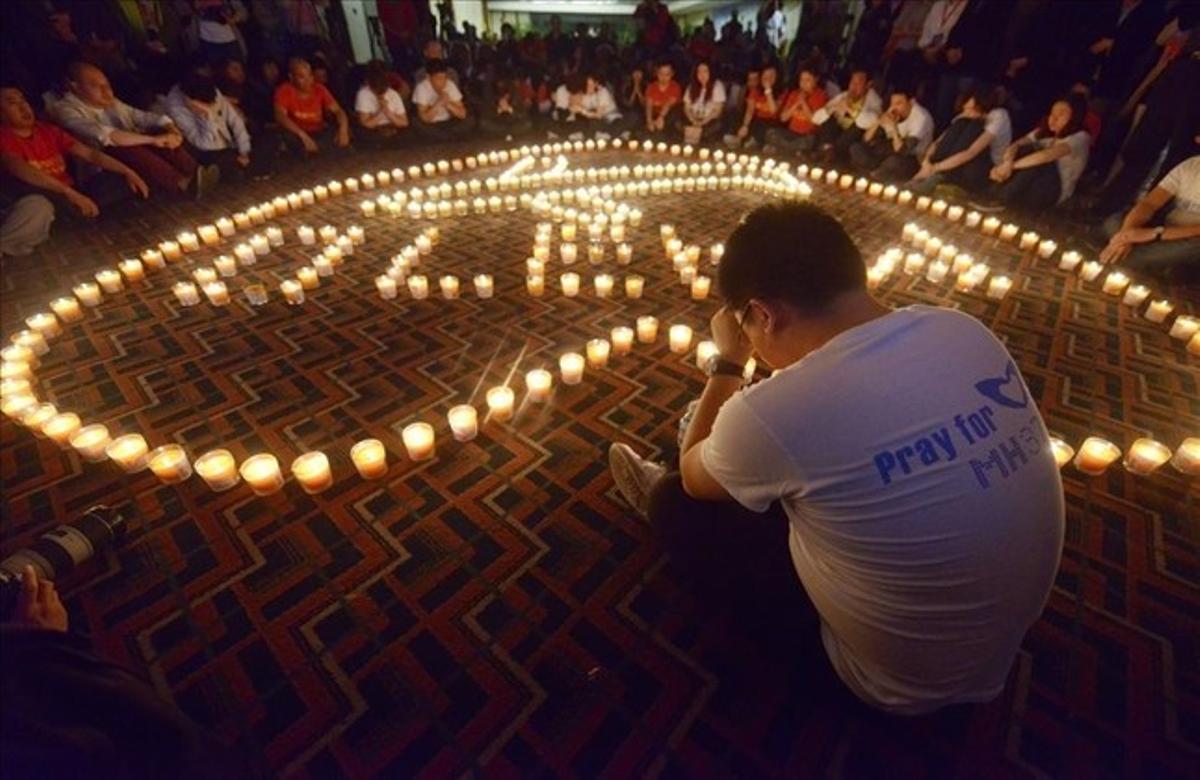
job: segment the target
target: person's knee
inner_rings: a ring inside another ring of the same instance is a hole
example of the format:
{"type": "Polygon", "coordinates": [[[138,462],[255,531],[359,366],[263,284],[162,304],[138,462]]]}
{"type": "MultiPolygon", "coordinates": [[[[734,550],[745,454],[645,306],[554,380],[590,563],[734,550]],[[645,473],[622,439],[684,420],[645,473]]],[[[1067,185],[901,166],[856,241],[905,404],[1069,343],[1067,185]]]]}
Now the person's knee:
{"type": "Polygon", "coordinates": [[[652,526],[658,529],[669,531],[681,514],[680,510],[690,499],[685,492],[680,473],[672,471],[660,478],[650,491],[647,506],[647,514],[652,526]]]}

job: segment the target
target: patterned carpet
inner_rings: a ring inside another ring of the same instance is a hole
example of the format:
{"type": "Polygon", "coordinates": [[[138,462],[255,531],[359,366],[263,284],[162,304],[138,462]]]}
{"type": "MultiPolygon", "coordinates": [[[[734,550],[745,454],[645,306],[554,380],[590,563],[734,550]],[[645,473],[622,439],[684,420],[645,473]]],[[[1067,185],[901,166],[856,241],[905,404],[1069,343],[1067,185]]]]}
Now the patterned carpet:
{"type": "MultiPolygon", "coordinates": [[[[134,524],[125,544],[66,583],[74,628],[91,635],[101,653],[144,673],[162,694],[233,742],[262,770],[290,776],[741,776],[1194,776],[1200,751],[1200,489],[1167,466],[1146,478],[1115,468],[1096,479],[1066,467],[1067,549],[1045,614],[1028,635],[1003,696],[991,703],[908,720],[880,715],[855,702],[828,669],[811,624],[751,625],[694,597],[614,491],[604,453],[614,439],[671,458],[680,410],[703,386],[692,357],[669,353],[664,333],[572,387],[557,385],[551,403],[522,405],[511,424],[488,422],[470,444],[451,441],[444,412],[503,380],[520,357],[519,374],[645,313],[702,329],[717,303],[691,301],[662,254],[657,225],[674,222],[685,244],[717,242],[763,195],[725,191],[620,199],[646,211],[644,224],[631,232],[636,272],[647,277],[644,299],[596,299],[583,258],[584,293],[570,300],[555,289],[558,261],[551,262],[544,299],[526,295],[524,264],[536,221],[528,210],[440,220],[442,239],[424,265],[435,290],[428,301],[380,300],[372,280],[425,222],[360,216],[354,195],[281,217],[287,242],[231,281],[233,305],[178,308],[169,285],[217,253],[205,249],[105,302],[55,342],[37,375],[45,396],[117,431],[140,430],[153,445],[175,440],[194,455],[220,445],[239,456],[271,450],[285,466],[304,449],[328,452],[337,482],[325,493],[309,497],[291,479],[282,493],[258,499],[245,487],[214,494],[198,479],[164,487],[149,472],[127,477],[110,464],[91,465],[6,420],[0,425],[1,537],[5,553],[96,502],[129,505],[134,524]],[[364,225],[367,242],[298,309],[283,305],[276,285],[312,253],[294,238],[301,224],[364,225]],[[369,435],[386,442],[394,463],[386,479],[371,483],[355,476],[348,447],[369,435]],[[438,459],[413,464],[402,456],[399,428],[419,418],[439,429],[438,459]],[[273,299],[260,309],[247,306],[238,289],[250,278],[266,281],[273,299]],[[462,300],[441,301],[435,279],[445,271],[464,280],[462,300]],[[495,273],[496,298],[477,300],[468,282],[480,270],[495,273]]],[[[958,307],[991,326],[1013,351],[1053,432],[1075,445],[1095,433],[1124,446],[1146,434],[1173,445],[1200,432],[1200,360],[1117,298],[1010,245],[924,214],[918,222],[1014,278],[1013,292],[1001,302],[897,273],[879,288],[889,304],[930,303],[958,307]]],[[[266,182],[226,188],[210,203],[159,203],[93,227],[62,227],[44,252],[3,266],[2,333],[93,272],[181,230],[297,187],[427,159],[416,151],[319,163],[266,182]]],[[[840,216],[869,259],[900,241],[901,226],[919,215],[912,209],[814,183],[813,200],[840,216]]],[[[576,158],[575,164],[646,163],[647,155],[609,152],[576,158]]],[[[1177,307],[1195,313],[1197,300],[1176,289],[1177,307]]],[[[603,267],[622,281],[610,248],[603,267]]],[[[1067,249],[1071,237],[1041,225],[1067,249]]]]}

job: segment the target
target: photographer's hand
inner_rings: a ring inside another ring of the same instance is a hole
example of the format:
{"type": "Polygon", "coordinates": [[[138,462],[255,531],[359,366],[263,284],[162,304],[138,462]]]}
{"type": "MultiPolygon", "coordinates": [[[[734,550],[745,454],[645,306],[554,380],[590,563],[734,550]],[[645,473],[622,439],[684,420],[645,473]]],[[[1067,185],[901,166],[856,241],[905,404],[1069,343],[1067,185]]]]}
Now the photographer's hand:
{"type": "Polygon", "coordinates": [[[68,615],[56,592],[53,582],[39,580],[32,566],[26,566],[21,579],[21,590],[13,617],[13,622],[33,628],[66,632],[68,627],[68,615]]]}

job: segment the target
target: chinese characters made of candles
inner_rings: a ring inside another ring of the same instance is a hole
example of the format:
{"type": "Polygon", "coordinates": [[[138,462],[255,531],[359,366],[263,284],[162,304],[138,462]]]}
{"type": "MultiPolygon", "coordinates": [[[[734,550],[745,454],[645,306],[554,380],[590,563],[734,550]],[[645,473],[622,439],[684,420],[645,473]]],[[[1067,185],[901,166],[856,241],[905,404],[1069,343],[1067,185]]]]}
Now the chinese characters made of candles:
{"type": "Polygon", "coordinates": [[[610,341],[600,338],[589,340],[586,345],[587,365],[593,368],[601,368],[606,367],[611,349],[610,341]]]}
{"type": "Polygon", "coordinates": [[[637,317],[636,324],[636,332],[638,341],[642,343],[651,343],[655,341],[657,337],[658,327],[658,319],[649,315],[637,317]]]}
{"type": "Polygon", "coordinates": [[[267,453],[259,453],[248,458],[240,465],[239,472],[242,478],[257,496],[269,495],[278,492],[284,484],[284,480],[278,460],[274,455],[267,453]]]}
{"type": "Polygon", "coordinates": [[[332,486],[333,480],[329,461],[327,456],[321,451],[311,451],[302,454],[295,459],[291,466],[291,472],[305,493],[312,494],[320,493],[332,486]]]}
{"type": "Polygon", "coordinates": [[[618,355],[625,355],[631,350],[635,334],[633,329],[626,326],[618,326],[611,329],[610,338],[613,354],[618,355]]]}
{"type": "Polygon", "coordinates": [[[231,453],[225,449],[216,449],[203,454],[194,462],[193,467],[195,471],[213,492],[222,492],[230,489],[238,484],[241,478],[238,472],[236,461],[231,453]]]}

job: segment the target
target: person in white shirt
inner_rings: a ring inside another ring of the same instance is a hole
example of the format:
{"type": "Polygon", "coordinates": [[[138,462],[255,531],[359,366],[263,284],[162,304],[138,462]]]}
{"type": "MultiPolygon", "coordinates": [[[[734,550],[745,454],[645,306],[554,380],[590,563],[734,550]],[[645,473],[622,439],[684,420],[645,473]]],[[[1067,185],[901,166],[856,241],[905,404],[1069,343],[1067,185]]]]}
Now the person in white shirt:
{"type": "Polygon", "coordinates": [[[252,146],[251,136],[240,113],[228,99],[218,90],[212,77],[201,70],[189,72],[167,95],[164,102],[165,110],[180,130],[191,149],[193,155],[201,165],[217,165],[223,176],[246,175],[256,178],[264,178],[272,174],[281,139],[272,131],[264,128],[256,135],[252,146]]]}
{"type": "Polygon", "coordinates": [[[919,169],[921,160],[933,137],[934,123],[929,111],[919,104],[910,89],[896,88],[890,96],[888,110],[881,113],[873,125],[864,132],[862,140],[853,144],[849,150],[851,163],[855,170],[881,180],[899,182],[909,180],[919,169]]]}
{"type": "MultiPolygon", "coordinates": [[[[877,709],[899,714],[924,714],[955,703],[989,701],[1000,695],[1025,633],[1040,615],[1052,586],[1062,551],[1065,507],[1061,479],[1036,402],[1004,345],[981,322],[959,311],[918,305],[891,311],[869,294],[861,253],[836,219],[810,203],[764,205],[745,217],[726,242],[716,276],[724,303],[710,324],[718,354],[681,446],[677,474],[642,459],[625,444],[613,444],[609,457],[617,487],[668,544],[672,561],[700,580],[732,587],[768,579],[786,544],[794,573],[820,617],[820,638],[834,671],[854,694],[877,709]],[[752,355],[776,370],[770,377],[743,389],[743,365],[752,355]]],[[[787,603],[787,593],[752,592],[754,604],[787,603]]]]}
{"type": "Polygon", "coordinates": [[[821,108],[814,112],[812,121],[819,126],[818,137],[819,150],[832,161],[844,163],[848,160],[850,146],[862,139],[863,133],[874,125],[882,111],[882,100],[872,87],[869,74],[865,69],[857,68],[851,72],[846,89],[836,94],[821,108]]]}
{"type": "Polygon", "coordinates": [[[591,73],[585,76],[574,73],[555,91],[553,117],[572,138],[593,131],[602,131],[622,120],[622,115],[610,90],[604,85],[602,75],[591,73]]]}
{"type": "MultiPolygon", "coordinates": [[[[1137,202],[1125,216],[1115,215],[1105,222],[1104,228],[1109,240],[1098,257],[1104,263],[1117,263],[1137,271],[1156,271],[1187,265],[1200,268],[1200,153],[1184,160],[1167,173],[1152,190],[1137,202]],[[1155,225],[1155,216],[1169,204],[1170,208],[1161,224],[1155,225]]],[[[1193,141],[1200,146],[1200,134],[1193,141]]]]}
{"type": "Polygon", "coordinates": [[[448,77],[446,64],[440,60],[431,60],[426,67],[426,77],[413,89],[412,100],[417,110],[421,135],[432,141],[462,140],[470,134],[467,109],[464,103],[462,94],[457,87],[448,77]]]}
{"type": "Polygon", "coordinates": [[[693,144],[719,139],[722,134],[721,118],[726,102],[726,91],[721,81],[715,77],[708,62],[700,61],[694,66],[691,80],[684,92],[683,101],[683,141],[693,144]]]}
{"type": "MultiPolygon", "coordinates": [[[[910,189],[919,193],[931,193],[939,184],[946,183],[955,185],[970,192],[979,192],[989,185],[989,173],[993,165],[989,150],[993,144],[997,133],[1003,132],[1001,125],[1007,122],[1007,112],[1003,113],[1004,122],[1000,122],[992,106],[994,90],[978,86],[966,92],[960,112],[946,129],[928,148],[918,171],[910,183],[910,189]]],[[[1008,134],[1011,141],[1011,129],[1008,134]]]]}
{"type": "Polygon", "coordinates": [[[1072,195],[1076,184],[1087,165],[1091,138],[1082,127],[1087,108],[1084,98],[1076,94],[1070,94],[1054,102],[1044,123],[1006,148],[1002,161],[990,170],[990,178],[999,184],[998,195],[1005,207],[1039,213],[1062,203],[1072,195]]]}
{"type": "Polygon", "coordinates": [[[359,139],[374,147],[394,147],[403,144],[408,138],[409,119],[401,96],[389,83],[386,64],[379,60],[374,60],[367,64],[364,76],[364,83],[357,92],[355,100],[355,111],[360,128],[359,139]]]}

